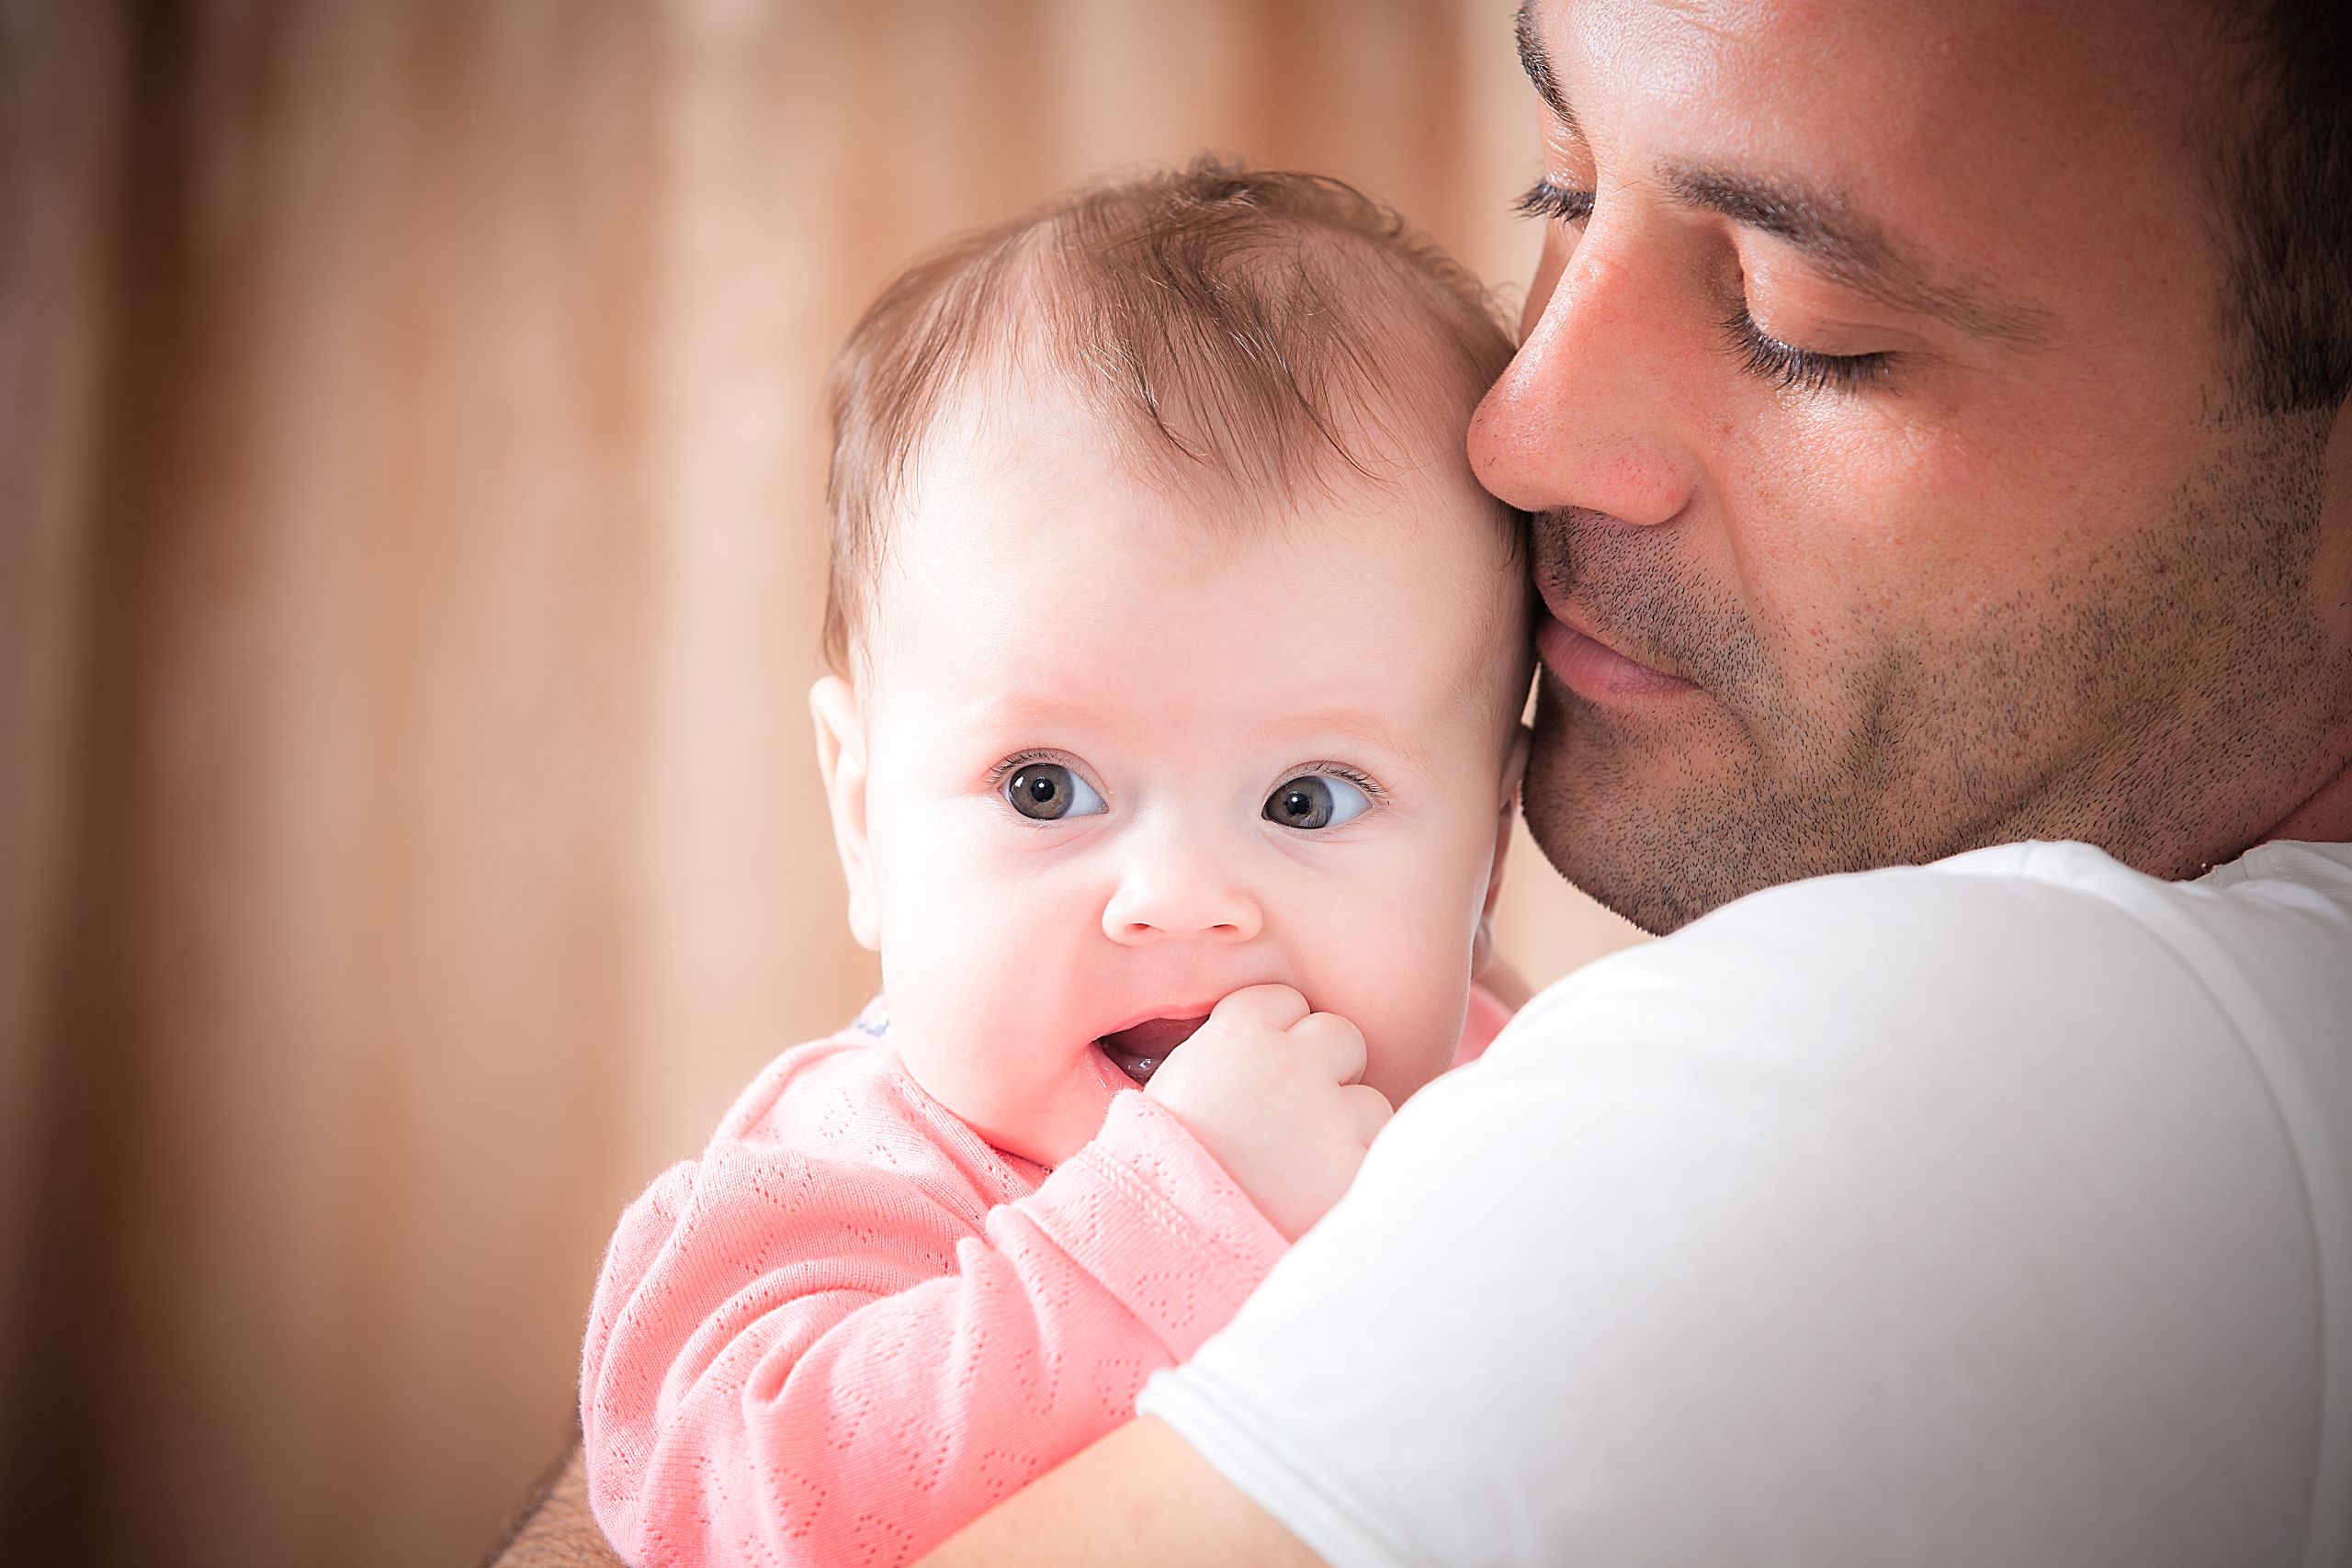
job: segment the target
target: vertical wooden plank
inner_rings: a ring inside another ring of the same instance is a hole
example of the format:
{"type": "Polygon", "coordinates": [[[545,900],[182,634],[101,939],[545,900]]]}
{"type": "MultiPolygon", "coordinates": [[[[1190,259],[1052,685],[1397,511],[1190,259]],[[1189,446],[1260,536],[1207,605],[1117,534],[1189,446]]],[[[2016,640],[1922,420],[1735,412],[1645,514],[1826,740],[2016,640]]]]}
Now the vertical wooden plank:
{"type": "Polygon", "coordinates": [[[664,62],[653,17],[636,4],[522,0],[492,7],[440,0],[407,7],[385,46],[381,118],[399,131],[396,155],[351,205],[381,215],[385,247],[336,293],[336,310],[376,323],[341,378],[368,428],[353,448],[352,532],[362,586],[360,710],[368,715],[360,866],[349,893],[357,936],[340,1007],[354,1067],[340,1107],[331,1424],[338,1438],[318,1557],[390,1563],[466,1556],[558,1440],[568,1417],[578,1323],[605,1231],[622,1189],[609,1172],[624,1121],[616,1085],[639,1011],[640,868],[631,839],[646,766],[648,604],[662,526],[646,467],[659,250],[656,105],[664,62]]]}
{"type": "MultiPolygon", "coordinates": [[[[1216,147],[1336,170],[1390,197],[1482,271],[1516,274],[1532,238],[1502,219],[1524,122],[1501,0],[1166,4],[1089,0],[175,0],[68,8],[0,0],[0,1344],[39,1348],[0,1396],[40,1450],[10,1470],[11,1549],[45,1562],[400,1562],[467,1557],[560,1436],[589,1279],[617,1206],[663,1161],[692,1149],[732,1093],[775,1049],[837,1024],[874,979],[847,937],[803,711],[822,587],[820,378],[836,339],[876,287],[917,249],[1115,164],[1216,147]]],[[[1523,845],[1506,897],[1504,944],[1541,976],[1601,942],[1523,845]]]]}
{"type": "Polygon", "coordinates": [[[88,1218],[81,1197],[62,1178],[52,1130],[59,1111],[81,1093],[58,1045],[70,1003],[57,979],[75,899],[72,848],[82,824],[77,761],[91,736],[84,709],[94,683],[87,663],[99,430],[106,390],[126,44],[119,6],[54,6],[33,0],[0,0],[0,1538],[25,1545],[51,1534],[37,1522],[82,1456],[61,1452],[46,1418],[69,1390],[43,1349],[64,1232],[88,1218]]]}

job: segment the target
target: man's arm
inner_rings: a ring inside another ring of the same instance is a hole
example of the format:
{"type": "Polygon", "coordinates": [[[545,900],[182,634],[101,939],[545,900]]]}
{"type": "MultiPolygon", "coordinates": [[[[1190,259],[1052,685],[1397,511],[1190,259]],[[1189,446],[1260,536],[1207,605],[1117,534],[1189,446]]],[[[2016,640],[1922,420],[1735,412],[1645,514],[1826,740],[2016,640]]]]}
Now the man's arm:
{"type": "Polygon", "coordinates": [[[1264,1568],[1319,1568],[1320,1560],[1198,1456],[1170,1427],[1145,1416],[1120,1427],[1017,1493],[923,1559],[917,1568],[1127,1568],[1131,1565],[1261,1565],[1264,1568]]]}
{"type": "Polygon", "coordinates": [[[577,1443],[533,1490],[503,1540],[487,1557],[483,1568],[626,1568],[600,1533],[588,1506],[582,1453],[577,1443]]]}
{"type": "MultiPolygon", "coordinates": [[[[1282,1527],[1224,1480],[1164,1424],[1147,1417],[1127,1424],[1008,1499],[922,1561],[935,1568],[1121,1568],[1126,1564],[1262,1564],[1269,1568],[1319,1568],[1319,1561],[1282,1527]]],[[[588,1509],[581,1453],[576,1445],[524,1506],[511,1534],[485,1561],[484,1568],[624,1568],[599,1531],[588,1509]]]]}

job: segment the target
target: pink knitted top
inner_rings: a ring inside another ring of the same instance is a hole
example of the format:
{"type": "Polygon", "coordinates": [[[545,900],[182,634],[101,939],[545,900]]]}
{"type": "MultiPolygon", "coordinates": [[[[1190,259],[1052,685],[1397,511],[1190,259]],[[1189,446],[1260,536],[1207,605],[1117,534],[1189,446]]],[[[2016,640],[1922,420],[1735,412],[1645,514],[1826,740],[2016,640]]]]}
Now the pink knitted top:
{"type": "Polygon", "coordinates": [[[600,1527],[635,1564],[899,1564],[920,1555],[1002,1497],[1126,1419],[1146,1377],[1183,1359],[1227,1320],[1284,1248],[1279,1234],[1180,1123],[1140,1092],[1120,1093],[1094,1141],[1053,1171],[993,1149],[914,1084],[874,1025],[786,1052],[740,1097],[700,1158],[669,1169],[624,1214],[595,1292],[583,1353],[582,1410],[591,1501],[600,1527]]]}

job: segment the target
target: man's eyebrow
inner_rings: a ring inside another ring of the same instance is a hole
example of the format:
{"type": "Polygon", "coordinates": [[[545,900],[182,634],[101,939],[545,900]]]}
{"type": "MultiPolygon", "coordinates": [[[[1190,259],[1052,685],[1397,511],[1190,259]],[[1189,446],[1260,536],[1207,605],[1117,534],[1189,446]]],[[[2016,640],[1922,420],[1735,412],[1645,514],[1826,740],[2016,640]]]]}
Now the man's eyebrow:
{"type": "Polygon", "coordinates": [[[2046,337],[2051,321],[2038,305],[1999,299],[1983,288],[1938,277],[1905,254],[1841,197],[1776,179],[1735,175],[1697,166],[1677,164],[1665,170],[1665,183],[1679,201],[1716,212],[1735,222],[1780,238],[1813,260],[1835,281],[1899,310],[1939,317],[1973,335],[2029,344],[2046,337]]]}
{"type": "MultiPolygon", "coordinates": [[[[1975,336],[2024,344],[2041,341],[2051,328],[2048,312],[2031,303],[2001,299],[1985,289],[1936,277],[1908,256],[1840,197],[1779,180],[1743,176],[1693,165],[1669,167],[1666,181],[1679,199],[1781,239],[1808,256],[1836,281],[1900,310],[1939,318],[1975,336]]],[[[1535,0],[1523,0],[1514,15],[1514,36],[1521,64],[1534,90],[1569,136],[1582,141],[1582,132],[1542,39],[1535,0]]]]}
{"type": "Polygon", "coordinates": [[[1581,134],[1573,112],[1553,70],[1550,58],[1542,40],[1540,28],[1534,13],[1535,0],[1523,0],[1514,16],[1514,37],[1521,63],[1535,91],[1570,135],[1581,141],[1581,134]]]}

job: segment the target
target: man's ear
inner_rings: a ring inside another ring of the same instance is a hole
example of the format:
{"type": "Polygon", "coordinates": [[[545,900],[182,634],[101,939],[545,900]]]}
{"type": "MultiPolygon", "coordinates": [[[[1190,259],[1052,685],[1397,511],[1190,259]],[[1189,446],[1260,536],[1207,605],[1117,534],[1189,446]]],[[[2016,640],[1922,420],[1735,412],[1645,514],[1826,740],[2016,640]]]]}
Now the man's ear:
{"type": "Polygon", "coordinates": [[[848,922],[854,938],[866,949],[879,951],[879,915],[872,866],[866,801],[867,770],[865,732],[857,694],[847,681],[829,674],[813,683],[809,694],[817,752],[837,850],[848,886],[848,922]]]}

